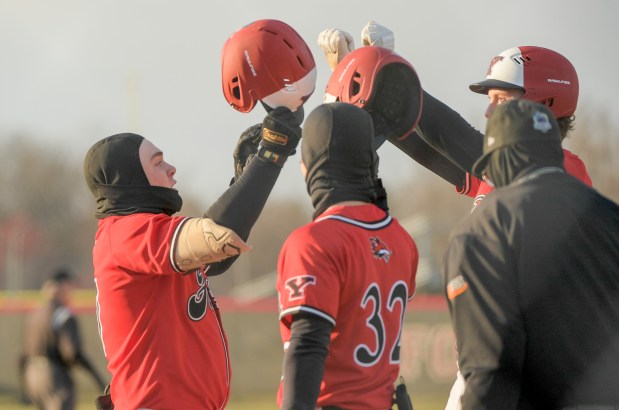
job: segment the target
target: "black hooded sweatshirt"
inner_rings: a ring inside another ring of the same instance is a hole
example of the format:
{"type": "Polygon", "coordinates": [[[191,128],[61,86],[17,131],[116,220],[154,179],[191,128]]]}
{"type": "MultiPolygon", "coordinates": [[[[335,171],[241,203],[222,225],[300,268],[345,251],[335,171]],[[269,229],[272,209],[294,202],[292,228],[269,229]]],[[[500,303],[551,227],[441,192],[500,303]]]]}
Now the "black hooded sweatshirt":
{"type": "MultiPolygon", "coordinates": [[[[459,367],[467,383],[462,402],[462,409],[552,409],[581,405],[619,405],[619,389],[615,388],[619,371],[619,206],[562,170],[560,139],[556,133],[555,138],[545,142],[512,142],[487,154],[485,171],[497,186],[476,210],[459,224],[452,233],[445,260],[444,282],[459,352],[459,367]]],[[[489,122],[486,137],[503,138],[501,132],[490,129],[495,112],[489,122]]]]}

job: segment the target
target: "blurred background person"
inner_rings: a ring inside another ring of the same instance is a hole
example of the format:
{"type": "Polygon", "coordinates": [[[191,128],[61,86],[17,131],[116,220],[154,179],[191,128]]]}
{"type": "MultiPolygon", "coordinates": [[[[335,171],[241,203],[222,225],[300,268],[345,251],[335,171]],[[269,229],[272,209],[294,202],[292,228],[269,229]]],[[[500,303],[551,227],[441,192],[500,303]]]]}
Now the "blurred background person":
{"type": "Polygon", "coordinates": [[[76,365],[83,367],[93,378],[102,391],[107,383],[83,351],[79,322],[69,306],[71,294],[75,286],[74,276],[69,270],[64,268],[58,270],[44,282],[41,290],[44,298],[44,304],[32,313],[26,324],[24,342],[23,380],[25,393],[39,409],[52,410],[69,410],[75,408],[76,387],[70,371],[76,365]]]}

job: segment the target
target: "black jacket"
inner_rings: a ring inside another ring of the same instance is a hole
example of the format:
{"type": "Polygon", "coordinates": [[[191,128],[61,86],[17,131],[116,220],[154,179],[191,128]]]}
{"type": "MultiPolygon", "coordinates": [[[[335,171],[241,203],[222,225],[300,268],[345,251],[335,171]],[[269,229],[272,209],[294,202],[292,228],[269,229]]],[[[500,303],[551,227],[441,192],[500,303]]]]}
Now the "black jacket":
{"type": "Polygon", "coordinates": [[[510,184],[491,193],[476,211],[462,221],[453,232],[447,254],[444,277],[450,310],[458,344],[460,369],[466,380],[466,389],[462,401],[464,409],[558,408],[578,404],[619,404],[619,239],[619,206],[572,177],[561,172],[553,172],[510,184]]]}

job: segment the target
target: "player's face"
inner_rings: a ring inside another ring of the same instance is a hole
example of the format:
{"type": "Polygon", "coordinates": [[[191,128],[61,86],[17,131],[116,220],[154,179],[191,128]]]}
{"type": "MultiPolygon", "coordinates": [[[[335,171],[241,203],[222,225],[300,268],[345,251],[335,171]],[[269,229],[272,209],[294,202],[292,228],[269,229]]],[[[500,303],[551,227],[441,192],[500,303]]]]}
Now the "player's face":
{"type": "Polygon", "coordinates": [[[485,117],[488,118],[493,112],[497,105],[501,104],[507,101],[520,98],[525,93],[521,90],[517,89],[506,89],[492,88],[494,89],[489,89],[488,94],[489,104],[487,108],[485,113],[485,117]]]}
{"type": "Polygon", "coordinates": [[[176,172],[176,168],[164,161],[163,153],[151,142],[148,139],[144,139],[141,144],[139,150],[139,155],[142,166],[151,186],[159,186],[168,188],[172,188],[176,183],[174,176],[176,172]]]}
{"type": "Polygon", "coordinates": [[[71,282],[64,282],[58,285],[58,297],[61,302],[62,303],[66,305],[70,303],[71,294],[74,288],[74,284],[71,282]]]}

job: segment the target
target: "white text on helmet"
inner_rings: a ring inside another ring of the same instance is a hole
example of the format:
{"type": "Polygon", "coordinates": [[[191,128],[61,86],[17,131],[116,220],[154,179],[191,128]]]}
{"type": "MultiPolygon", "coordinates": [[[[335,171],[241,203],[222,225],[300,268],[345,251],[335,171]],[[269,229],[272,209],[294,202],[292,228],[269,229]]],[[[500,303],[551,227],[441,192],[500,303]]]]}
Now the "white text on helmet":
{"type": "Polygon", "coordinates": [[[564,84],[570,85],[572,83],[568,80],[564,80],[554,79],[549,78],[548,80],[547,78],[547,82],[551,83],[555,83],[564,84]]]}
{"type": "Polygon", "coordinates": [[[357,60],[354,57],[346,66],[339,77],[338,80],[340,83],[342,80],[342,79],[350,66],[357,60]]]}
{"type": "Polygon", "coordinates": [[[244,50],[244,54],[249,67],[250,67],[252,73],[255,78],[257,75],[256,71],[252,63],[247,50],[244,50]]]}

